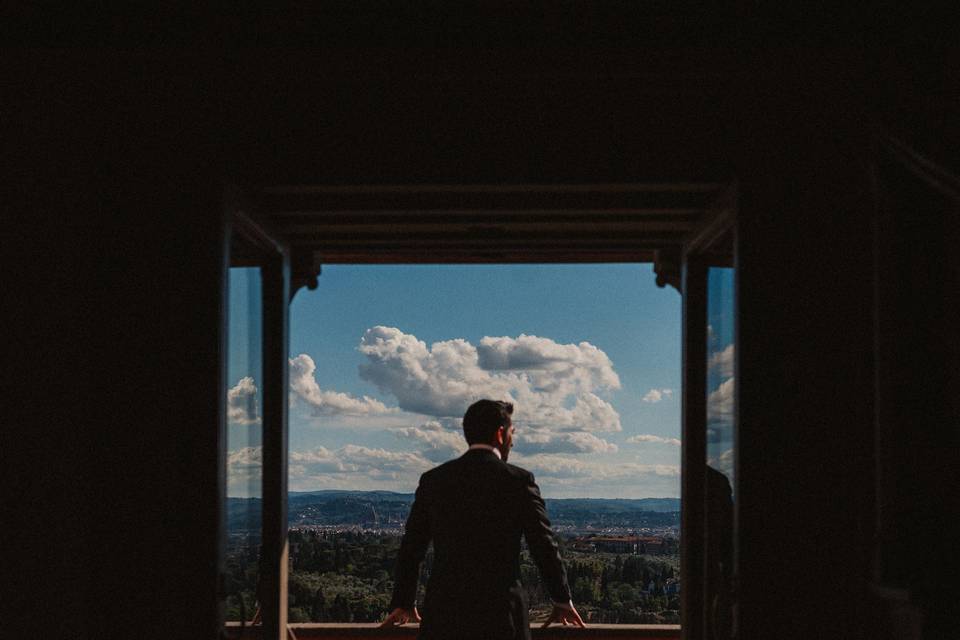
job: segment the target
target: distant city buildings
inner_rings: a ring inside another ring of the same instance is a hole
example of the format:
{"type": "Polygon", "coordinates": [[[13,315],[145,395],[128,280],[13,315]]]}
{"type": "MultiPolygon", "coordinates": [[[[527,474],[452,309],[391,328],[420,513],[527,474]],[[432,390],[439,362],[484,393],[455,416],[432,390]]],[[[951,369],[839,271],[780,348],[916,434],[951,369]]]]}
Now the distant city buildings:
{"type": "Polygon", "coordinates": [[[589,552],[602,552],[624,554],[645,554],[654,555],[673,554],[677,553],[677,542],[675,538],[663,536],[612,535],[588,535],[575,538],[571,545],[574,550],[589,552]]]}

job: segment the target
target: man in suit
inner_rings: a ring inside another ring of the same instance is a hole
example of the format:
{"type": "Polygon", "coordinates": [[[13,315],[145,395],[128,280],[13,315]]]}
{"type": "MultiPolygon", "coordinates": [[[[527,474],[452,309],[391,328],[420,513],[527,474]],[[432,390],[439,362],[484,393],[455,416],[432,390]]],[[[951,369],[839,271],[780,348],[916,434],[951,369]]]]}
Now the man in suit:
{"type": "Polygon", "coordinates": [[[513,444],[512,403],[482,399],[469,407],[462,422],[469,449],[464,455],[422,474],[400,547],[390,614],[381,626],[399,625],[412,620],[421,621],[420,640],[530,640],[527,607],[519,580],[520,539],[523,534],[555,606],[544,627],[553,622],[585,626],[571,601],[569,586],[540,493],[531,473],[506,462],[513,444]],[[419,567],[431,539],[434,546],[433,566],[423,603],[422,622],[415,604],[419,567]]]}

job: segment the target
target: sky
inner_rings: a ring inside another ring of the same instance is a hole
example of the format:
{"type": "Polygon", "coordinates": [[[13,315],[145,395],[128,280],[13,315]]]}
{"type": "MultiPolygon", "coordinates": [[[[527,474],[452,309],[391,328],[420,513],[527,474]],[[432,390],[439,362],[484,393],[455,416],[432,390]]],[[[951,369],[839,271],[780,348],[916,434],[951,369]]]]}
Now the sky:
{"type": "MultiPolygon", "coordinates": [[[[343,489],[414,491],[421,473],[465,451],[460,420],[468,404],[482,397],[514,401],[515,445],[509,461],[533,472],[545,497],[680,497],[681,296],[674,290],[657,288],[651,264],[603,265],[325,265],[316,291],[300,290],[291,304],[289,482],[291,491],[343,489]]],[[[229,496],[259,495],[259,282],[254,269],[231,269],[228,375],[228,446],[229,496]]]]}

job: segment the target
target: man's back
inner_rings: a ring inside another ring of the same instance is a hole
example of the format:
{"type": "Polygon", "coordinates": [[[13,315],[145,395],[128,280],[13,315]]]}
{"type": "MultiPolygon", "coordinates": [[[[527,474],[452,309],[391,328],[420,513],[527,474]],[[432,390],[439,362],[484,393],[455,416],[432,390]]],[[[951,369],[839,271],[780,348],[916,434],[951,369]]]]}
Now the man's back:
{"type": "Polygon", "coordinates": [[[432,640],[442,638],[498,640],[529,637],[526,607],[519,584],[520,537],[524,535],[552,598],[558,602],[567,602],[570,597],[568,585],[540,495],[531,473],[502,461],[492,450],[472,449],[460,458],[442,465],[422,475],[400,552],[392,607],[413,607],[419,565],[430,541],[434,544],[434,562],[422,610],[421,638],[432,640]]]}

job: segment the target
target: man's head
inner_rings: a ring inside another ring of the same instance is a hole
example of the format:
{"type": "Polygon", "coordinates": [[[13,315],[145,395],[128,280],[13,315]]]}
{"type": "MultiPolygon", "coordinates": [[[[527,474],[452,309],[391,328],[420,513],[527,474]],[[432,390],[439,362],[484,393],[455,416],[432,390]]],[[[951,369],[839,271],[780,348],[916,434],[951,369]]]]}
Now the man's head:
{"type": "Polygon", "coordinates": [[[506,462],[510,449],[513,444],[513,429],[511,416],[513,412],[513,404],[508,402],[484,399],[476,402],[467,409],[463,419],[463,426],[464,434],[468,444],[486,444],[494,446],[500,451],[502,459],[506,462]]]}

